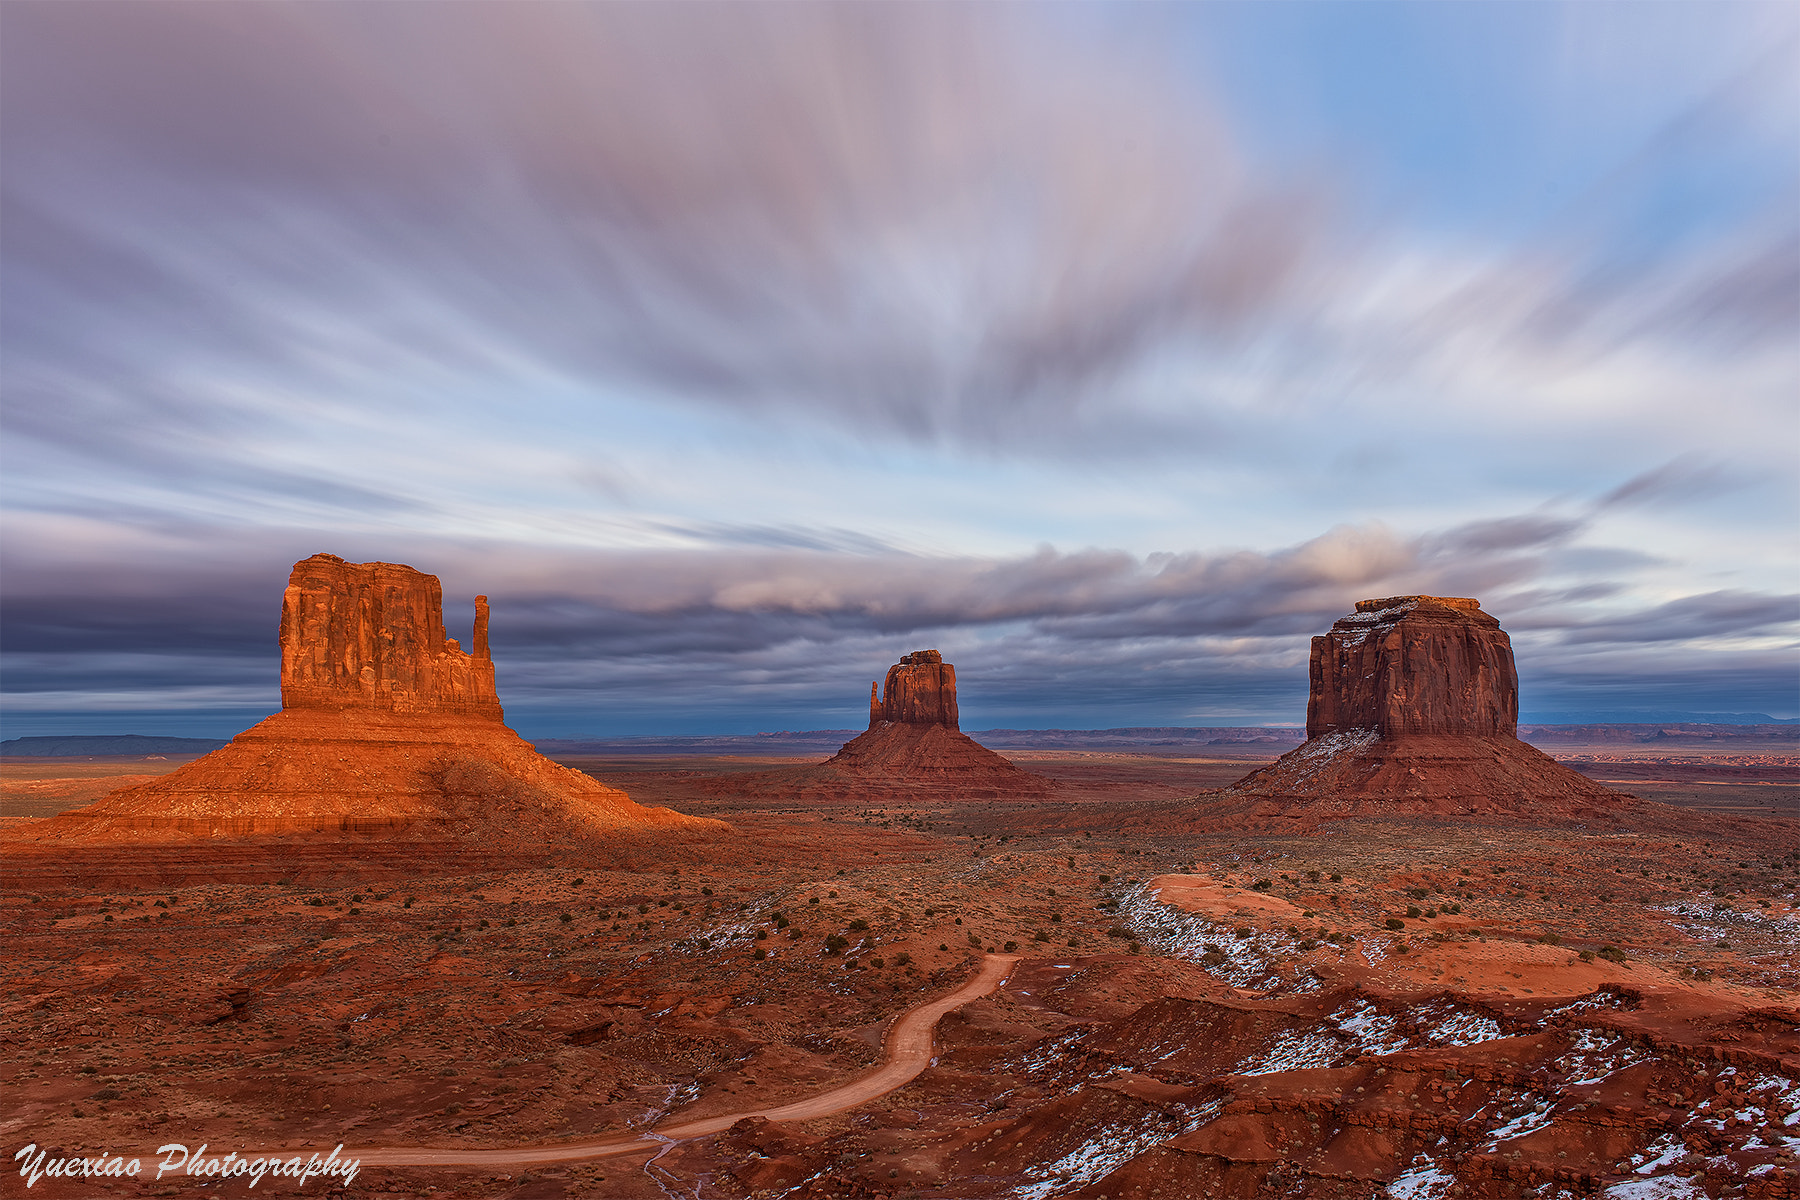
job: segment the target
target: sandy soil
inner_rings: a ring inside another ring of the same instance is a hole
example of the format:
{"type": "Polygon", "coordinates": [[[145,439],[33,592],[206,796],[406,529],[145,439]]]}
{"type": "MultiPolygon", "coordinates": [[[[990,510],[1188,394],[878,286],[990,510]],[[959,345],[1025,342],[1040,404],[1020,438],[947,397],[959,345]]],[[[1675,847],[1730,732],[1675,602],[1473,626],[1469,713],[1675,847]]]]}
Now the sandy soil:
{"type": "MultiPolygon", "coordinates": [[[[1799,825],[1784,794],[1765,810],[1647,805],[1638,827],[1605,830],[1400,820],[1344,822],[1300,835],[1259,835],[1215,825],[1200,787],[1254,762],[1032,754],[1031,769],[1062,777],[1065,792],[1046,801],[777,807],[683,782],[770,761],[576,763],[638,798],[728,820],[730,833],[677,846],[636,839],[546,847],[530,860],[478,846],[286,839],[56,859],[6,858],[0,996],[0,1126],[14,1146],[150,1151],[166,1142],[324,1153],[339,1144],[471,1154],[561,1143],[639,1144],[649,1129],[684,1140],[595,1162],[368,1165],[351,1194],[529,1197],[1134,1197],[1165,1196],[1584,1195],[1647,1179],[1670,1195],[1790,1195],[1800,1134],[1799,825]],[[799,1112],[874,1074],[897,1018],[954,996],[992,961],[1020,958],[1002,987],[938,1019],[935,1058],[910,1079],[799,1112]]],[[[32,1196],[150,1195],[130,1180],[41,1181],[32,1196]]]]}

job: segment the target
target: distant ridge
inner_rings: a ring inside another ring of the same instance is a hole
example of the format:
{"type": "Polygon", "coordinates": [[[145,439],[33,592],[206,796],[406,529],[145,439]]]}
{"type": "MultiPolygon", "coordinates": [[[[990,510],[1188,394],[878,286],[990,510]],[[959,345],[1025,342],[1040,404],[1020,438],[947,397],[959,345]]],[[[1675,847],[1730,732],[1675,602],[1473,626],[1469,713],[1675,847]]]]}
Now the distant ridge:
{"type": "Polygon", "coordinates": [[[1764,713],[1712,713],[1650,710],[1590,713],[1530,713],[1521,715],[1521,722],[1531,722],[1535,726],[1621,726],[1663,724],[1782,725],[1800,725],[1800,718],[1776,718],[1764,713]]]}
{"type": "Polygon", "coordinates": [[[0,743],[0,756],[41,757],[125,756],[209,753],[228,744],[228,739],[193,738],[133,735],[24,736],[0,743]]]}

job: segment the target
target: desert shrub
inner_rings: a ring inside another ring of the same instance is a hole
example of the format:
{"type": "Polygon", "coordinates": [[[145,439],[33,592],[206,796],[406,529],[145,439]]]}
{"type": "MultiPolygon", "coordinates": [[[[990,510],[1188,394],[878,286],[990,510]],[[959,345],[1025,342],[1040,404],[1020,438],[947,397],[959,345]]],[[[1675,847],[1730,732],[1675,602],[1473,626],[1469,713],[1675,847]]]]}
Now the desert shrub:
{"type": "Polygon", "coordinates": [[[1415,899],[1424,899],[1428,894],[1428,889],[1421,887],[1417,888],[1412,888],[1407,890],[1407,895],[1415,899]]]}
{"type": "Polygon", "coordinates": [[[808,899],[807,903],[810,905],[816,905],[820,903],[819,897],[813,896],[808,899]]]}
{"type": "Polygon", "coordinates": [[[787,917],[778,914],[775,918],[775,924],[778,929],[789,927],[791,923],[787,917]]]}
{"type": "Polygon", "coordinates": [[[1331,882],[1342,882],[1342,875],[1336,872],[1332,872],[1329,877],[1331,882]]]}
{"type": "Polygon", "coordinates": [[[1398,955],[1405,955],[1411,952],[1410,948],[1406,942],[1396,942],[1390,948],[1391,952],[1398,955]]]}
{"type": "Polygon", "coordinates": [[[1214,947],[1206,950],[1200,960],[1204,966],[1219,966],[1227,961],[1226,955],[1219,949],[1214,947]]]}
{"type": "Polygon", "coordinates": [[[1035,942],[1041,942],[1046,943],[1050,941],[1050,937],[1049,933],[1039,928],[1033,935],[1032,940],[1035,942]]]}
{"type": "Polygon", "coordinates": [[[1129,949],[1129,953],[1136,955],[1141,954],[1141,947],[1139,943],[1135,941],[1130,943],[1129,949]]]}
{"type": "MultiPolygon", "coordinates": [[[[1009,940],[1003,943],[1003,952],[1011,953],[1017,950],[1019,944],[1014,940],[1009,940]]],[[[879,965],[879,959],[876,964],[879,965]]]]}
{"type": "Polygon", "coordinates": [[[1422,916],[1422,912],[1420,908],[1415,905],[1409,905],[1406,910],[1406,917],[1417,919],[1422,916]]]}
{"type": "Polygon", "coordinates": [[[849,945],[848,939],[836,934],[832,934],[825,937],[826,954],[835,954],[842,950],[849,945]]]}
{"type": "Polygon", "coordinates": [[[1398,918],[1388,918],[1385,922],[1386,928],[1394,930],[1399,930],[1404,928],[1404,922],[1398,918]]]}
{"type": "Polygon", "coordinates": [[[1319,882],[1321,878],[1321,872],[1317,870],[1307,870],[1306,877],[1309,882],[1319,882]]]}
{"type": "Polygon", "coordinates": [[[570,881],[572,886],[581,886],[585,884],[585,877],[577,877],[570,881]]]}
{"type": "Polygon", "coordinates": [[[1097,877],[1101,884],[1106,884],[1111,882],[1111,876],[1107,874],[1102,874],[1097,877]]]}
{"type": "Polygon", "coordinates": [[[1539,941],[1544,944],[1555,946],[1560,945],[1562,940],[1559,935],[1554,932],[1547,932],[1540,937],[1539,941]]]}
{"type": "Polygon", "coordinates": [[[853,930],[861,931],[865,931],[869,930],[870,926],[867,920],[862,918],[856,918],[849,922],[848,927],[853,930]]]}
{"type": "Polygon", "coordinates": [[[1596,952],[1598,956],[1616,963],[1623,963],[1626,959],[1625,952],[1611,945],[1602,948],[1596,952]]]}
{"type": "Polygon", "coordinates": [[[573,919],[572,914],[565,912],[559,915],[559,921],[564,924],[570,923],[573,919]]]}
{"type": "Polygon", "coordinates": [[[504,925],[506,927],[515,927],[517,923],[516,919],[510,917],[505,920],[504,925]]]}
{"type": "Polygon", "coordinates": [[[1583,950],[1579,952],[1580,960],[1586,962],[1592,962],[1596,956],[1592,950],[1583,950]]]}
{"type": "Polygon", "coordinates": [[[1272,887],[1272,881],[1267,878],[1256,880],[1252,885],[1252,890],[1267,891],[1272,887]]]}
{"type": "Polygon", "coordinates": [[[649,906],[641,902],[637,907],[637,911],[640,916],[649,913],[649,906]]]}
{"type": "Polygon", "coordinates": [[[768,931],[764,929],[758,929],[755,934],[755,940],[766,940],[768,936],[768,931]]]}
{"type": "Polygon", "coordinates": [[[703,887],[701,890],[703,896],[713,896],[713,889],[709,887],[703,887]]]}
{"type": "Polygon", "coordinates": [[[1114,925],[1107,930],[1107,936],[1115,938],[1128,939],[1134,937],[1134,933],[1130,928],[1120,925],[1114,925]]]}
{"type": "Polygon", "coordinates": [[[970,931],[967,935],[967,941],[970,946],[978,948],[983,944],[980,937],[975,931],[970,931]]]}
{"type": "Polygon", "coordinates": [[[764,947],[758,947],[753,951],[752,958],[757,961],[761,961],[767,958],[768,952],[764,947]]]}
{"type": "MultiPolygon", "coordinates": [[[[839,894],[836,890],[832,890],[828,892],[828,898],[838,898],[839,894]]],[[[841,870],[839,873],[843,873],[841,870]]]]}
{"type": "Polygon", "coordinates": [[[1240,938],[1250,937],[1255,933],[1254,929],[1249,926],[1245,925],[1236,927],[1233,931],[1234,935],[1240,938]]]}

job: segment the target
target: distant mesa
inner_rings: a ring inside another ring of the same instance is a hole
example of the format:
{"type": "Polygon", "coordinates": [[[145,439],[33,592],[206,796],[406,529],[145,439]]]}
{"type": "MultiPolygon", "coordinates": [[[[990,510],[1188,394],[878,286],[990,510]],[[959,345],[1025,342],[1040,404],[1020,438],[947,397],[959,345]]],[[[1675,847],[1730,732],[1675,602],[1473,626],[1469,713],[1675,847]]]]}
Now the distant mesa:
{"type": "Polygon", "coordinates": [[[1580,819],[1618,811],[1634,799],[1598,785],[1517,739],[1518,681],[1509,637],[1474,598],[1402,596],[1360,601],[1355,610],[1312,641],[1306,743],[1219,793],[1221,799],[1250,801],[1250,815],[1270,817],[1517,814],[1542,819],[1580,819]]]}
{"type": "Polygon", "coordinates": [[[321,553],[294,566],[284,597],[280,629],[282,709],[223,747],[150,782],[118,790],[100,801],[19,832],[36,839],[169,840],[327,832],[389,835],[405,830],[472,834],[505,842],[637,830],[724,828],[720,823],[634,803],[626,794],[546,759],[503,723],[487,641],[487,597],[478,597],[470,653],[444,632],[440,580],[401,564],[349,562],[321,553]]]}
{"type": "Polygon", "coordinates": [[[887,671],[886,680],[871,683],[869,728],[823,763],[717,781],[716,790],[818,798],[895,798],[901,795],[953,795],[970,798],[1041,795],[1055,788],[1055,782],[1025,770],[959,731],[956,671],[935,649],[909,653],[887,671]]]}

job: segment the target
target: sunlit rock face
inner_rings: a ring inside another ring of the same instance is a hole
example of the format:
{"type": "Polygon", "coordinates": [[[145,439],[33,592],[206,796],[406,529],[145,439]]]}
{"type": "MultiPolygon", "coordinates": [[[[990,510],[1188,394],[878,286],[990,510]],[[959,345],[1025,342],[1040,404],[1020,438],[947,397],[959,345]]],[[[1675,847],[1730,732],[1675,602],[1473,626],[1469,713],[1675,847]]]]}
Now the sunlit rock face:
{"type": "Polygon", "coordinates": [[[279,837],[292,834],[383,835],[415,827],[491,846],[532,846],[622,832],[719,829],[720,823],[637,804],[625,793],[547,759],[504,724],[487,645],[488,605],[477,596],[472,655],[445,635],[440,580],[405,565],[351,562],[323,553],[294,565],[284,597],[280,630],[282,710],[238,735],[229,744],[158,779],[123,789],[35,828],[34,840],[80,839],[120,841],[279,837]]]}
{"type": "Polygon", "coordinates": [[[349,563],[334,555],[319,554],[294,565],[284,596],[280,633],[282,708],[333,710],[357,708],[404,714],[446,713],[504,719],[495,690],[494,667],[487,649],[488,598],[477,596],[472,655],[445,634],[441,585],[437,578],[407,566],[387,563],[349,563]]]}
{"type": "Polygon", "coordinates": [[[1360,601],[1354,613],[1338,620],[1329,633],[1312,639],[1307,737],[1369,729],[1384,737],[1412,734],[1450,734],[1516,737],[1518,706],[1518,682],[1509,637],[1475,599],[1417,595],[1360,601]]]}
{"type": "Polygon", "coordinates": [[[1325,635],[1313,638],[1306,743],[1219,793],[1223,802],[1249,802],[1242,815],[1253,823],[1373,815],[1508,815],[1545,820],[1585,820],[1619,810],[1633,799],[1602,787],[1517,739],[1518,683],[1510,641],[1496,620],[1470,598],[1403,596],[1361,601],[1325,635]]]}
{"type": "Polygon", "coordinates": [[[922,650],[905,655],[887,671],[884,691],[878,694],[875,683],[871,685],[870,729],[875,728],[883,722],[914,725],[939,725],[954,730],[959,729],[955,669],[944,661],[938,650],[922,650]]]}

